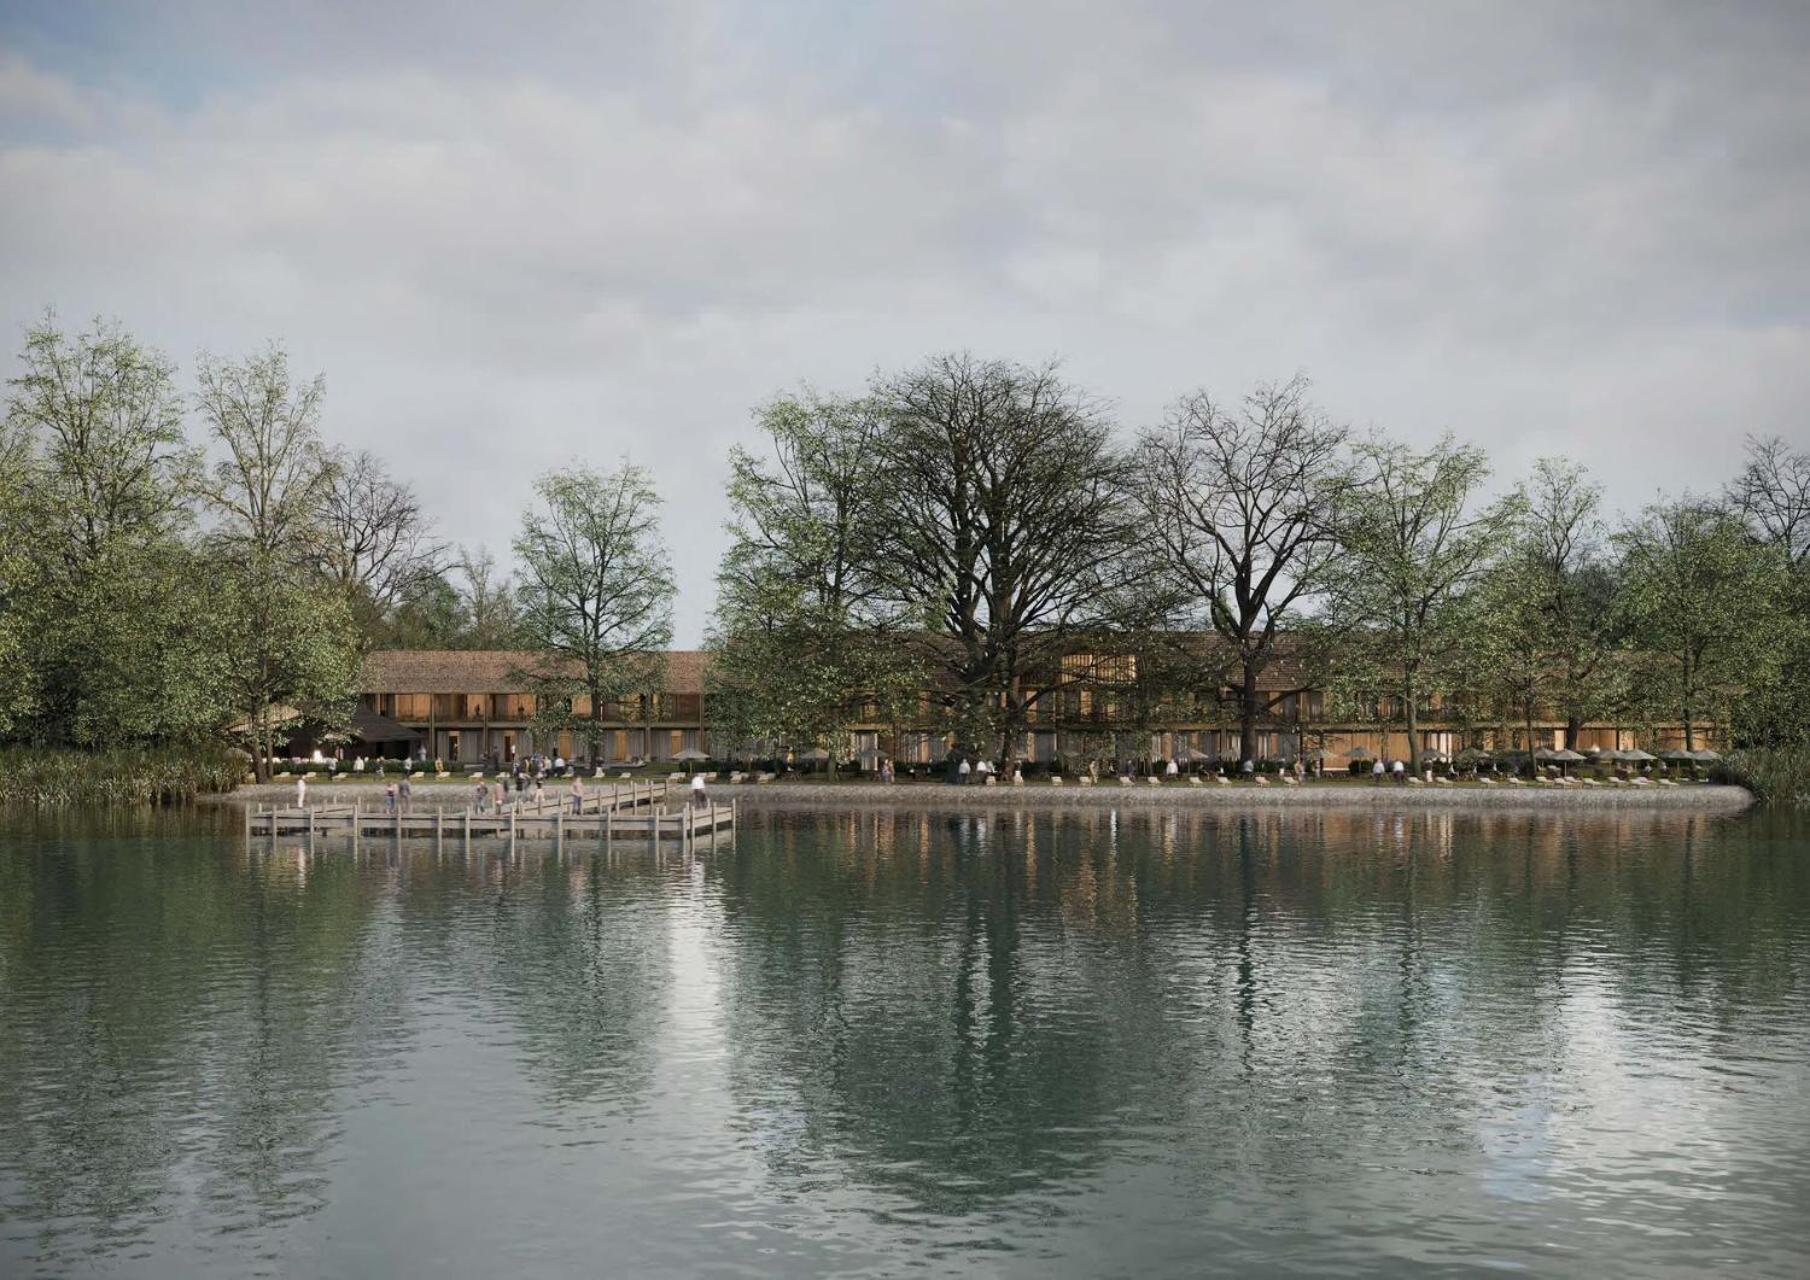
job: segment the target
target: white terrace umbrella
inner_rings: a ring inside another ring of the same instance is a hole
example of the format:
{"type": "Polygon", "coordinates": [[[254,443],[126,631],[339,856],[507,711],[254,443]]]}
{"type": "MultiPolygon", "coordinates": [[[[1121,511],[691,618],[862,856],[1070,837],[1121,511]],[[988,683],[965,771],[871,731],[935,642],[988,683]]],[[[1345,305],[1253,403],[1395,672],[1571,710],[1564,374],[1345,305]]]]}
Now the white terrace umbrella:
{"type": "Polygon", "coordinates": [[[673,758],[676,762],[700,762],[710,759],[709,754],[696,748],[685,748],[676,754],[673,758]]]}

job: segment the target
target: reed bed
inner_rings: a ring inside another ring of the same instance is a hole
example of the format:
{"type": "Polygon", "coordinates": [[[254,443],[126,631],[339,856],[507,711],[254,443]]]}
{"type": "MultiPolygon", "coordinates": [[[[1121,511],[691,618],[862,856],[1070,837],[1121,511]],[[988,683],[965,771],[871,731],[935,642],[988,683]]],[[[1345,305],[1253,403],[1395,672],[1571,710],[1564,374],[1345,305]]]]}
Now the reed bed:
{"type": "Polygon", "coordinates": [[[231,791],[244,776],[243,757],[226,748],[132,748],[93,752],[48,748],[11,747],[0,750],[0,805],[33,808],[167,804],[189,801],[204,793],[231,791]]]}
{"type": "Polygon", "coordinates": [[[1745,748],[1732,752],[1723,763],[1721,771],[1726,780],[1747,788],[1763,803],[1778,806],[1810,808],[1810,743],[1790,746],[1745,748]]]}

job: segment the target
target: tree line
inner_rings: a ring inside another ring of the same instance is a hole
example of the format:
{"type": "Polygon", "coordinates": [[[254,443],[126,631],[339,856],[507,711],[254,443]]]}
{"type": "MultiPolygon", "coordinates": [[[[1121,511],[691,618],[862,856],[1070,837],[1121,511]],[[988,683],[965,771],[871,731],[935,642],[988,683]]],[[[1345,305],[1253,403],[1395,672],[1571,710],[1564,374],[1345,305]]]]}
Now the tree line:
{"type": "MultiPolygon", "coordinates": [[[[1255,758],[1260,730],[1292,697],[1325,696],[1324,716],[1407,728],[1418,766],[1418,728],[1429,719],[1531,740],[1535,720],[1682,723],[1691,741],[1712,721],[1749,743],[1802,743],[1810,731],[1810,455],[1777,439],[1749,439],[1722,491],[1669,497],[1617,518],[1588,474],[1563,459],[1545,459],[1518,482],[1499,483],[1482,448],[1446,437],[1425,448],[1334,423],[1296,377],[1227,400],[1196,390],[1132,432],[1058,370],[955,353],[875,376],[858,394],[785,393],[756,409],[759,446],[731,451],[728,536],[710,631],[710,723],[719,740],[820,745],[846,760],[855,725],[874,722],[951,731],[961,751],[1011,766],[1027,727],[1057,718],[1085,690],[1126,736],[1179,716],[1236,720],[1244,757],[1255,758]]],[[[87,748],[207,739],[235,729],[265,768],[290,707],[332,726],[349,712],[360,657],[373,648],[520,649],[540,728],[571,730],[595,747],[606,721],[650,714],[671,637],[674,588],[652,479],[638,467],[566,467],[541,477],[512,544],[513,569],[439,538],[415,493],[370,455],[332,447],[322,436],[323,381],[294,375],[280,346],[234,360],[201,355],[185,391],[173,362],[109,323],[68,334],[50,317],[28,330],[0,436],[0,740],[87,748]]]]}
{"type": "MultiPolygon", "coordinates": [[[[634,523],[605,528],[572,513],[609,487],[652,496],[644,477],[544,477],[515,548],[523,572],[512,580],[485,551],[448,547],[414,495],[370,454],[333,447],[322,436],[323,379],[297,376],[278,345],[235,360],[201,355],[185,390],[173,362],[107,322],[69,334],[50,315],[27,331],[0,428],[0,742],[83,749],[232,740],[251,749],[260,776],[297,715],[328,734],[346,727],[363,654],[377,647],[555,650],[568,641],[568,615],[587,606],[576,565],[578,541],[613,546],[647,531],[634,523]]],[[[664,648],[668,634],[655,627],[629,643],[664,648]]],[[[622,609],[614,596],[596,608],[622,609]]],[[[593,642],[588,657],[610,656],[593,642]]]]}
{"type": "Polygon", "coordinates": [[[952,354],[876,379],[859,396],[783,395],[758,411],[764,448],[731,455],[732,540],[718,582],[712,722],[749,737],[845,745],[856,723],[938,724],[953,730],[959,750],[1011,764],[1043,705],[1074,708],[1073,691],[1108,697],[1120,734],[1134,741],[1154,725],[1226,717],[1239,724],[1241,757],[1256,759],[1260,729],[1292,699],[1324,695],[1323,718],[1405,728],[1416,769],[1427,720],[1533,745],[1535,721],[1558,720],[1574,744],[1584,723],[1609,717],[1636,727],[1681,723],[1688,746],[1714,721],[1745,743],[1800,743],[1810,727],[1810,456],[1776,439],[1748,439],[1737,474],[1722,492],[1666,497],[1619,519],[1605,509],[1601,487],[1573,462],[1544,458],[1525,479],[1495,488],[1487,453],[1448,435],[1426,448],[1336,424],[1312,401],[1304,378],[1260,386],[1230,401],[1200,390],[1177,398],[1161,421],[1124,434],[1097,400],[1045,368],[952,354]]]}

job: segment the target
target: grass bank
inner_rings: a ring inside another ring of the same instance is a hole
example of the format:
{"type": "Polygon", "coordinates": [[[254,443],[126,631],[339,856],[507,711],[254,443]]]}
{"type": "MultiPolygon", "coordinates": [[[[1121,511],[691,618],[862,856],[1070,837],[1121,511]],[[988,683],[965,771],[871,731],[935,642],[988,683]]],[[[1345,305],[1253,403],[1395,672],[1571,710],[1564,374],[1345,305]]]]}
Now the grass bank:
{"type": "Polygon", "coordinates": [[[1724,762],[1720,772],[1725,780],[1747,788],[1763,804],[1810,808],[1810,744],[1789,747],[1741,749],[1731,753],[1724,762]]]}
{"type": "Polygon", "coordinates": [[[0,750],[0,805],[33,808],[159,804],[188,801],[205,794],[232,790],[244,775],[243,758],[225,748],[147,748],[88,752],[65,749],[13,747],[0,750]]]}

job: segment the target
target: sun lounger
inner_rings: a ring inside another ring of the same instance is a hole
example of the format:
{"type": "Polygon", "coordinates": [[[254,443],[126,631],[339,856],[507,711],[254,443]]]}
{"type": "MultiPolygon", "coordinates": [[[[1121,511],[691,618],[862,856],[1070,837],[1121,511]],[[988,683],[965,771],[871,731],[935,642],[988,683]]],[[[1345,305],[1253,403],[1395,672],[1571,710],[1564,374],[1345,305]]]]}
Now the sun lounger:
{"type": "Polygon", "coordinates": [[[438,770],[435,775],[437,779],[445,779],[451,776],[450,772],[445,770],[438,770]]]}
{"type": "MultiPolygon", "coordinates": [[[[1049,785],[1054,786],[1059,786],[1063,785],[1063,776],[1052,773],[1049,778],[1049,785]]],[[[1086,779],[1081,780],[1085,783],[1086,779]]]]}
{"type": "Polygon", "coordinates": [[[1300,785],[1299,780],[1293,776],[1288,774],[1284,774],[1279,776],[1283,784],[1290,786],[1295,786],[1300,785]]]}
{"type": "Polygon", "coordinates": [[[1094,785],[1095,780],[1090,776],[1080,776],[1077,780],[1078,785],[1090,787],[1094,785]]]}
{"type": "Polygon", "coordinates": [[[1205,785],[1203,779],[1197,775],[1189,775],[1189,784],[1197,787],[1205,785]]]}
{"type": "Polygon", "coordinates": [[[1215,774],[1215,781],[1220,785],[1227,786],[1231,785],[1231,780],[1222,774],[1215,774]]]}
{"type": "Polygon", "coordinates": [[[1133,785],[1132,780],[1128,777],[1120,774],[1119,781],[1119,785],[1122,787],[1130,787],[1133,785]]]}
{"type": "Polygon", "coordinates": [[[1156,775],[1151,775],[1147,780],[1149,785],[1155,787],[1160,787],[1162,784],[1162,779],[1156,775]]]}

